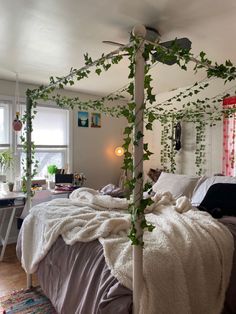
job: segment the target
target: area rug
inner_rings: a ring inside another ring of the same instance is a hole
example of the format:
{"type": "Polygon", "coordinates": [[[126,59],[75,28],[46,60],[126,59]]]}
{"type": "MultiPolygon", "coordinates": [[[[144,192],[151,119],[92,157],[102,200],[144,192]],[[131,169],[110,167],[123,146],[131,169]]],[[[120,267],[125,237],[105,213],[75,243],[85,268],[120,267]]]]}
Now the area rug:
{"type": "Polygon", "coordinates": [[[35,287],[29,290],[21,290],[12,292],[10,295],[4,296],[0,298],[0,314],[16,314],[14,313],[21,314],[56,314],[56,312],[49,300],[43,293],[40,287],[35,287]]]}

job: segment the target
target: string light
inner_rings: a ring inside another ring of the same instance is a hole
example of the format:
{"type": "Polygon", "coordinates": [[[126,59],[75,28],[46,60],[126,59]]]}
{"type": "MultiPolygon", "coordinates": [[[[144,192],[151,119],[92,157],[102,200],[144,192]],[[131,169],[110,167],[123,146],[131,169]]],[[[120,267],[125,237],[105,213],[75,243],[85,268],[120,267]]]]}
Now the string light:
{"type": "Polygon", "coordinates": [[[123,156],[124,152],[124,151],[123,147],[116,147],[115,150],[115,155],[119,157],[122,156],[123,156]]]}

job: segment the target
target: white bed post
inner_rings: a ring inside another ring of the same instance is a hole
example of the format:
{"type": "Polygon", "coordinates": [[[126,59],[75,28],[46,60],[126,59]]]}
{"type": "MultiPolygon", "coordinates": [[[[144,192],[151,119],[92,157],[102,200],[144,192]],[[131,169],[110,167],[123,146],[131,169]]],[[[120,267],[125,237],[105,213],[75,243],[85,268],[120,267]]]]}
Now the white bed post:
{"type": "MultiPolygon", "coordinates": [[[[26,181],[27,199],[26,203],[27,209],[27,213],[31,207],[31,187],[32,183],[31,180],[32,170],[32,166],[31,162],[32,156],[31,150],[32,150],[31,140],[32,124],[32,100],[27,94],[26,105],[26,111],[27,115],[26,124],[26,141],[27,145],[26,156],[26,163],[27,181],[26,181]]],[[[32,275],[31,275],[27,273],[27,287],[29,290],[32,286],[32,275]]]]}
{"type": "MultiPolygon", "coordinates": [[[[143,133],[143,114],[144,92],[144,73],[145,61],[142,54],[144,49],[144,42],[142,42],[139,48],[136,53],[135,60],[135,102],[136,106],[135,111],[135,127],[134,134],[135,138],[139,132],[143,133]]],[[[133,314],[138,314],[140,311],[140,304],[143,286],[143,248],[139,245],[134,245],[133,248],[133,314]]],[[[134,176],[136,180],[134,192],[134,199],[135,207],[139,206],[142,197],[143,191],[143,177],[138,178],[138,174],[143,173],[143,137],[139,141],[138,145],[134,145],[133,149],[134,151],[134,176]]],[[[138,37],[145,38],[146,32],[146,28],[142,25],[136,25],[133,30],[133,34],[138,37]]],[[[142,215],[135,224],[135,227],[137,231],[137,236],[140,242],[143,243],[143,229],[139,226],[142,219],[142,215]]]]}

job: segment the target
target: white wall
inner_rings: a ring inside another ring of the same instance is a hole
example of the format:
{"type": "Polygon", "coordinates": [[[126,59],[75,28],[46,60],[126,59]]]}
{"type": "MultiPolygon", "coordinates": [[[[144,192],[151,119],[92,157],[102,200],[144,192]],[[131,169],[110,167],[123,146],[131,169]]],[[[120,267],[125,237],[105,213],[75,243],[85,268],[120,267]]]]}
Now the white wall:
{"type": "Polygon", "coordinates": [[[121,173],[120,167],[121,167],[122,158],[115,156],[114,153],[115,147],[122,145],[122,138],[123,128],[125,124],[125,120],[123,119],[112,118],[104,115],[101,116],[101,121],[102,125],[101,128],[85,128],[77,126],[77,110],[74,110],[74,170],[78,172],[83,172],[86,176],[87,179],[84,185],[97,189],[109,183],[118,184],[119,177],[121,173]]]}
{"type": "MultiPolygon", "coordinates": [[[[205,174],[209,175],[222,172],[222,162],[223,144],[222,123],[218,122],[216,126],[207,128],[206,141],[206,155],[205,174]]],[[[177,173],[195,174],[195,157],[194,153],[195,149],[195,126],[191,123],[183,125],[182,130],[182,148],[177,154],[177,173]]],[[[146,174],[150,168],[161,168],[160,161],[160,154],[161,146],[160,142],[161,136],[161,127],[159,122],[154,122],[153,131],[145,131],[145,140],[150,144],[150,150],[155,154],[151,156],[150,161],[146,162],[144,167],[146,174]]],[[[198,98],[201,99],[207,97],[211,98],[212,97],[230,89],[232,95],[235,93],[236,86],[235,82],[224,84],[223,80],[219,79],[214,79],[210,84],[202,93],[197,94],[197,96],[191,98],[192,102],[198,98]]],[[[163,93],[157,96],[157,102],[159,103],[170,98],[184,90],[183,88],[174,91],[174,92],[163,93]]],[[[173,102],[173,106],[177,107],[181,105],[177,102],[173,102]]],[[[189,102],[191,100],[187,98],[189,102]]]]}

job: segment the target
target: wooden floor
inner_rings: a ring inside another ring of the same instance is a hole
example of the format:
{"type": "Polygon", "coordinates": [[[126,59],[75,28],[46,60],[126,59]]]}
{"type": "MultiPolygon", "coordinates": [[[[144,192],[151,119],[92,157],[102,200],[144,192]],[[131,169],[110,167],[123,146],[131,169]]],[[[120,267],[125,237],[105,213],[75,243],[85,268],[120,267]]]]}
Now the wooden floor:
{"type": "MultiPolygon", "coordinates": [[[[0,262],[0,297],[7,294],[12,291],[14,290],[18,290],[24,288],[26,288],[26,276],[24,271],[21,265],[16,256],[16,245],[14,244],[10,244],[9,246],[8,244],[5,252],[3,262],[0,262]]],[[[33,285],[38,285],[36,276],[33,276],[33,285]]],[[[0,249],[1,251],[1,246],[0,249]]]]}

